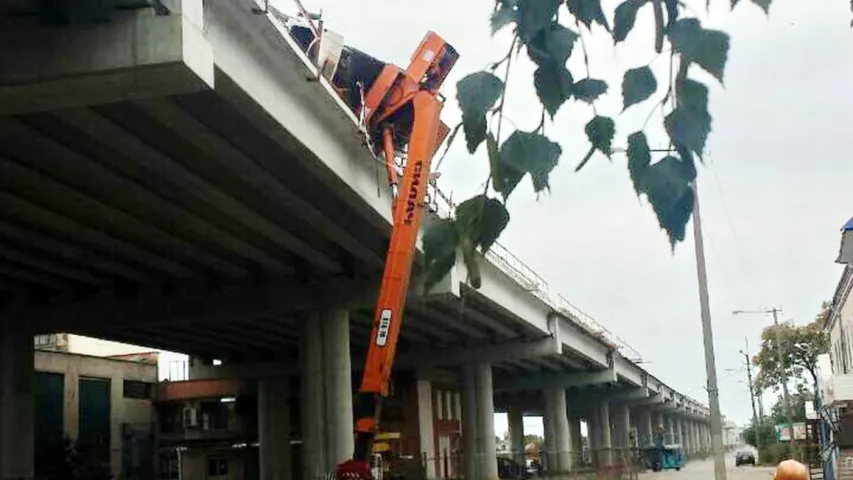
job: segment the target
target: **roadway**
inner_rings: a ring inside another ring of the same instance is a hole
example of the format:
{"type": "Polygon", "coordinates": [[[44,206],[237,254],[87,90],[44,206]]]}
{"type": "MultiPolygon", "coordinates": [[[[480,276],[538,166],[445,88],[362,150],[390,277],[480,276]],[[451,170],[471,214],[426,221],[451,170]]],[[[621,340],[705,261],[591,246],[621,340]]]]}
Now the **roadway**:
{"type": "MultiPolygon", "coordinates": [[[[714,467],[712,457],[707,459],[694,461],[689,463],[680,471],[649,472],[639,475],[640,480],[714,480],[714,467]]],[[[727,480],[771,480],[773,475],[774,467],[755,467],[747,466],[735,467],[734,457],[735,453],[732,452],[726,455],[726,460],[727,480]]]]}

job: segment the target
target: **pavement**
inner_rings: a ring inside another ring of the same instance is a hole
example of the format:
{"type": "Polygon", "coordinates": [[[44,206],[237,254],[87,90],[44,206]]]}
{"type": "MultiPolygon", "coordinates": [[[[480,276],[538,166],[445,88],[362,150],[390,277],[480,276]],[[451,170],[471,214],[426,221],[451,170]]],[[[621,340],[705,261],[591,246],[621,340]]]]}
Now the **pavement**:
{"type": "MultiPolygon", "coordinates": [[[[648,472],[639,475],[639,480],[714,480],[714,467],[713,460],[709,458],[706,460],[698,460],[689,462],[684,468],[679,471],[648,472]]],[[[772,480],[775,467],[757,467],[747,466],[735,467],[734,453],[731,453],[726,456],[726,462],[727,480],[772,480]]]]}

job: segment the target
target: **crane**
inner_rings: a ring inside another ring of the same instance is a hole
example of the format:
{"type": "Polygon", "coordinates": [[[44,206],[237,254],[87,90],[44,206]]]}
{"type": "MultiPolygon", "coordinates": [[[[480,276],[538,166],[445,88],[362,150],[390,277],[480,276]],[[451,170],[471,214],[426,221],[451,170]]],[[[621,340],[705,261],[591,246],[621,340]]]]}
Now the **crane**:
{"type": "Polygon", "coordinates": [[[457,51],[434,32],[428,32],[412,56],[408,68],[404,71],[390,63],[383,68],[364,97],[362,112],[369,132],[381,138],[389,184],[398,191],[393,203],[393,224],[377,303],[375,308],[371,336],[363,375],[355,403],[355,445],[353,458],[339,465],[336,471],[336,479],[371,479],[369,458],[381,415],[382,399],[387,395],[412,269],[423,212],[423,204],[430,176],[432,158],[449,130],[440,119],[443,102],[437,92],[458,57],[457,51]],[[405,155],[405,164],[399,188],[395,157],[399,154],[405,155]]]}
{"type": "Polygon", "coordinates": [[[387,395],[416,249],[416,244],[423,214],[424,201],[431,176],[431,161],[439,146],[450,132],[440,118],[444,102],[438,91],[459,57],[455,49],[437,34],[429,30],[411,57],[409,66],[404,70],[395,65],[385,63],[353,48],[342,46],[339,52],[324,51],[322,27],[316,28],[309,22],[309,27],[294,26],[289,30],[303,50],[318,57],[337,92],[363,122],[374,155],[383,157],[389,185],[393,191],[392,212],[393,224],[372,325],[371,338],[361,381],[355,401],[355,439],[353,457],[337,466],[335,473],[336,480],[372,480],[369,461],[381,416],[383,398],[387,395]],[[332,68],[328,68],[328,58],[336,60],[332,68]],[[399,169],[402,162],[402,177],[399,169]]]}

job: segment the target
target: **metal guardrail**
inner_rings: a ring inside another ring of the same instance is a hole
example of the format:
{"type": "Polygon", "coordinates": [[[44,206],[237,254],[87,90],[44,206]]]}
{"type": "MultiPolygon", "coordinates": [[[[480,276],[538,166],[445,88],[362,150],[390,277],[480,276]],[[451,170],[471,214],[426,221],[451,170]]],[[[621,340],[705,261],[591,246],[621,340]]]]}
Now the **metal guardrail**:
{"type": "MultiPolygon", "coordinates": [[[[641,361],[641,355],[626,342],[599,323],[591,316],[580,309],[567,300],[560,294],[552,295],[547,281],[499,242],[495,243],[485,254],[485,258],[518,283],[526,290],[568,318],[591,335],[602,340],[620,350],[622,354],[633,361],[641,361]]],[[[433,210],[441,217],[448,218],[455,212],[456,204],[436,186],[432,184],[431,201],[433,210]]]]}

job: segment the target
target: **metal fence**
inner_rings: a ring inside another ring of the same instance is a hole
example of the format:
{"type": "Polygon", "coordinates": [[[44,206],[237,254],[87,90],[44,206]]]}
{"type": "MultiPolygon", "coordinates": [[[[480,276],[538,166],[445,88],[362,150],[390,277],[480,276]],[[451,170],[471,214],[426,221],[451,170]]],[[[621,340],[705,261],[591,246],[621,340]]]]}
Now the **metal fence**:
{"type": "MultiPolygon", "coordinates": [[[[499,242],[495,243],[486,253],[485,258],[529,292],[568,318],[575,324],[592,335],[620,350],[625,357],[635,361],[641,361],[641,357],[638,351],[632,348],[628,343],[599,323],[591,316],[574,305],[559,294],[552,294],[548,282],[499,242]]],[[[437,186],[433,185],[430,190],[431,209],[440,217],[449,218],[455,213],[456,205],[452,199],[442,192],[437,186]]]]}

